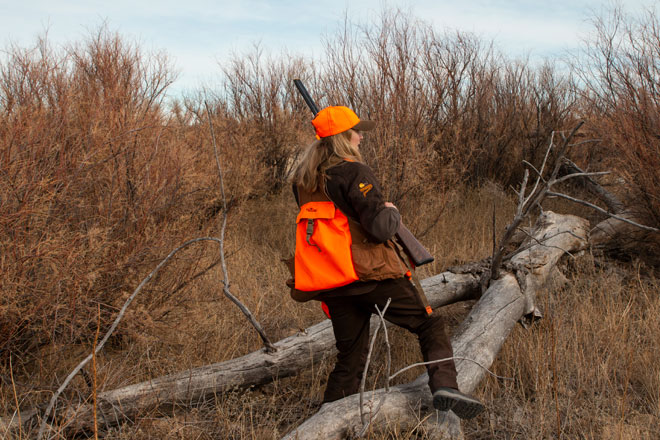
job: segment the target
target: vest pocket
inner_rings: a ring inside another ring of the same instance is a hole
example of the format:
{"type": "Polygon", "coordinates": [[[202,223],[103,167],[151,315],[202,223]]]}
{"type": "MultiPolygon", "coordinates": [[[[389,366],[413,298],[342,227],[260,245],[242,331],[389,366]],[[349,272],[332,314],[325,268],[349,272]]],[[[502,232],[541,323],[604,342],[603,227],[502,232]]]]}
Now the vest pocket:
{"type": "Polygon", "coordinates": [[[332,202],[307,202],[301,208],[297,218],[295,261],[295,289],[307,292],[332,289],[349,284],[359,279],[353,266],[350,248],[352,241],[347,218],[332,202]]]}
{"type": "Polygon", "coordinates": [[[351,247],[353,262],[356,272],[361,280],[379,280],[399,278],[403,276],[402,263],[394,250],[381,243],[353,243],[351,247]]]}

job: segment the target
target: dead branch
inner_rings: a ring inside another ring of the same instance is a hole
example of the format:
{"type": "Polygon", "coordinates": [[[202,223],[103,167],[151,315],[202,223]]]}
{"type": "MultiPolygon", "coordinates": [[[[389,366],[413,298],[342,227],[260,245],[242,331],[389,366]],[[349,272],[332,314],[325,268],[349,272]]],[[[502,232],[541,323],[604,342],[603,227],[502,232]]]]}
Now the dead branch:
{"type": "Polygon", "coordinates": [[[142,289],[155,275],[176,253],[190,245],[202,241],[212,241],[219,242],[219,239],[212,237],[203,237],[187,241],[172,251],[166,258],[162,260],[150,274],[144,278],[129,298],[125,302],[110,328],[106,333],[104,337],[91,354],[90,354],[74,368],[52,397],[42,416],[42,422],[36,439],[40,440],[44,433],[53,408],[58,398],[71,381],[80,371],[103,347],[115,330],[119,323],[125,315],[126,311],[137,295],[142,289]]]}
{"type": "Polygon", "coordinates": [[[580,121],[571,132],[568,137],[564,137],[564,141],[557,153],[557,157],[549,179],[544,179],[543,174],[549,158],[550,152],[554,146],[554,132],[552,133],[549,145],[543,160],[540,171],[533,168],[537,173],[537,177],[534,186],[528,195],[525,195],[528,173],[526,169],[519,194],[519,203],[513,220],[505,229],[505,233],[492,257],[492,262],[490,274],[490,280],[493,281],[499,277],[499,272],[503,259],[503,254],[505,248],[511,240],[515,232],[523,221],[535,206],[540,206],[550,188],[556,181],[557,176],[561,163],[561,159],[564,155],[569,145],[570,141],[579,128],[584,124],[580,121]],[[539,185],[543,182],[542,186],[539,185]]]}
{"type": "MultiPolygon", "coordinates": [[[[471,361],[460,360],[456,363],[459,385],[462,391],[471,393],[486,374],[482,367],[490,366],[512,328],[529,307],[529,298],[547,282],[559,259],[564,253],[561,249],[573,251],[585,247],[588,228],[586,220],[573,216],[563,216],[547,211],[538,221],[533,235],[540,241],[545,237],[553,236],[545,240],[547,245],[537,245],[514,256],[514,262],[527,268],[525,284],[527,292],[523,292],[515,276],[507,273],[493,282],[452,337],[455,358],[463,358],[471,361]],[[572,233],[558,233],[568,230],[572,233]]],[[[428,378],[426,372],[411,383],[390,388],[390,392],[380,389],[367,394],[367,406],[375,407],[377,402],[384,400],[372,424],[395,423],[404,429],[412,429],[420,425],[420,420],[427,420],[424,426],[434,431],[438,438],[443,435],[452,438],[461,438],[460,421],[451,413],[439,413],[433,409],[431,395],[427,386],[428,378]]],[[[347,434],[360,432],[362,426],[357,405],[359,396],[355,395],[323,405],[317,414],[283,438],[289,440],[323,439],[344,439],[347,434]]]]}
{"type": "Polygon", "coordinates": [[[616,214],[621,214],[624,210],[624,204],[613,194],[606,190],[573,162],[564,156],[563,160],[562,171],[566,172],[566,174],[577,174],[581,173],[585,175],[580,179],[588,189],[596,195],[607,205],[609,212],[616,214]]]}
{"type": "Polygon", "coordinates": [[[230,286],[224,250],[224,243],[227,221],[227,206],[224,186],[223,173],[218,153],[215,137],[214,129],[208,103],[204,101],[207,112],[207,116],[211,135],[215,159],[218,170],[223,207],[223,211],[220,242],[220,256],[223,273],[223,294],[227,297],[241,310],[248,320],[257,331],[261,338],[267,351],[271,352],[277,350],[267,336],[261,325],[254,317],[247,307],[230,292],[229,287],[230,286]]]}
{"type": "Polygon", "coordinates": [[[657,232],[660,230],[653,227],[642,225],[629,219],[625,217],[613,214],[601,208],[596,205],[586,201],[572,197],[562,193],[548,192],[547,195],[550,196],[563,198],[571,201],[591,208],[597,211],[610,217],[629,224],[646,231],[653,232],[657,232]]]}
{"type": "Polygon", "coordinates": [[[505,233],[493,254],[490,275],[490,281],[497,279],[502,263],[506,258],[504,254],[504,248],[508,245],[523,219],[527,217],[534,207],[541,209],[541,204],[546,197],[559,197],[591,208],[603,214],[649,232],[659,232],[657,228],[643,225],[618,214],[623,211],[623,205],[615,197],[605,190],[593,180],[592,176],[608,174],[610,172],[585,172],[565,157],[570,141],[584,122],[580,122],[567,137],[562,134],[563,143],[557,152],[553,168],[549,176],[545,179],[544,174],[550,153],[554,146],[554,132],[551,136],[550,142],[539,171],[528,162],[523,161],[526,165],[535,171],[537,175],[534,186],[529,195],[525,194],[528,176],[528,172],[526,168],[518,196],[519,201],[514,219],[505,229],[505,233]],[[574,178],[580,178],[587,182],[588,186],[608,205],[610,211],[605,210],[592,203],[552,190],[553,186],[574,178]],[[567,170],[568,174],[558,177],[561,169],[567,170]]]}
{"type": "MultiPolygon", "coordinates": [[[[297,374],[311,364],[315,364],[336,353],[331,325],[328,319],[297,334],[274,343],[278,351],[270,353],[263,349],[235,359],[192,369],[104,392],[98,394],[98,416],[99,426],[114,426],[124,421],[132,420],[139,413],[159,408],[170,408],[176,405],[188,406],[192,402],[204,401],[229,390],[267,383],[276,378],[282,378],[297,374]]],[[[448,271],[421,281],[432,308],[436,308],[459,301],[477,298],[479,294],[479,275],[471,272],[455,273],[448,271]]],[[[91,430],[93,421],[92,406],[87,403],[79,403],[57,410],[58,419],[71,421],[66,430],[73,432],[91,430]]],[[[0,420],[0,432],[14,430],[21,426],[14,416],[0,420]]],[[[43,412],[37,408],[25,411],[21,411],[22,425],[26,425],[43,412]]],[[[217,241],[217,237],[207,239],[217,241]]],[[[374,317],[372,325],[377,324],[374,317]]]]}
{"type": "MultiPolygon", "coordinates": [[[[373,334],[368,351],[364,369],[362,375],[359,390],[359,407],[360,417],[363,427],[360,436],[365,432],[369,425],[373,416],[370,418],[369,422],[365,422],[363,408],[364,389],[374,345],[380,328],[382,326],[384,330],[388,356],[387,360],[388,364],[387,376],[389,376],[389,367],[391,362],[390,353],[390,347],[387,332],[387,326],[383,316],[391,302],[391,298],[388,299],[382,313],[376,304],[375,307],[378,313],[379,319],[377,326],[373,334]]],[[[386,386],[386,390],[389,391],[389,380],[386,386]]]]}

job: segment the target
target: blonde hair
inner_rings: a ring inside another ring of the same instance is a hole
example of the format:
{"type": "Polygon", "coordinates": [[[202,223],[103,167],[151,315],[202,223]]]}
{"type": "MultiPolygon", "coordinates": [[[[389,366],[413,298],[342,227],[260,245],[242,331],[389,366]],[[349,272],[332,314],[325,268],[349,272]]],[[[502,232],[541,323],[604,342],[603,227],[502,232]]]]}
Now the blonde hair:
{"type": "Polygon", "coordinates": [[[354,131],[350,129],[335,135],[322,138],[309,145],[305,151],[301,160],[297,166],[292,179],[293,183],[298,185],[308,192],[315,192],[319,190],[325,191],[324,184],[326,178],[325,171],[330,168],[346,160],[358,162],[363,162],[359,149],[351,144],[350,140],[354,131]]]}

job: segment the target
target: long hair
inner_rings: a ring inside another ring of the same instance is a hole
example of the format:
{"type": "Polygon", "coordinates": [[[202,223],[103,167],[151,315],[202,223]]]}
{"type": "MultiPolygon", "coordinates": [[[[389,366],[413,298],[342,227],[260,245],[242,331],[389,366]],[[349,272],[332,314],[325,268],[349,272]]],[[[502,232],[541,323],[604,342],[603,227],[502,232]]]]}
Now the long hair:
{"type": "Polygon", "coordinates": [[[325,137],[318,140],[309,145],[303,155],[295,170],[292,181],[304,189],[309,192],[315,192],[319,190],[324,190],[325,174],[326,170],[346,160],[358,162],[363,162],[363,159],[358,148],[354,147],[350,142],[353,130],[349,130],[332,136],[325,137]]]}

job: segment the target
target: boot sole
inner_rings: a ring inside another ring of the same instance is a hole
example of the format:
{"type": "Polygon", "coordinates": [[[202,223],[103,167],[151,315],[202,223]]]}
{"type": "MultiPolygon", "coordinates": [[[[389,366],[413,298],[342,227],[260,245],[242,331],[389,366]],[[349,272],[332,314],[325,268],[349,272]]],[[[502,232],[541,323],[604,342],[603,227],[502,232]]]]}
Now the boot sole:
{"type": "Polygon", "coordinates": [[[484,405],[478,401],[465,396],[458,395],[451,393],[447,393],[440,391],[434,395],[433,403],[435,408],[440,411],[447,411],[452,410],[460,419],[470,419],[475,417],[485,409],[484,405]]]}

